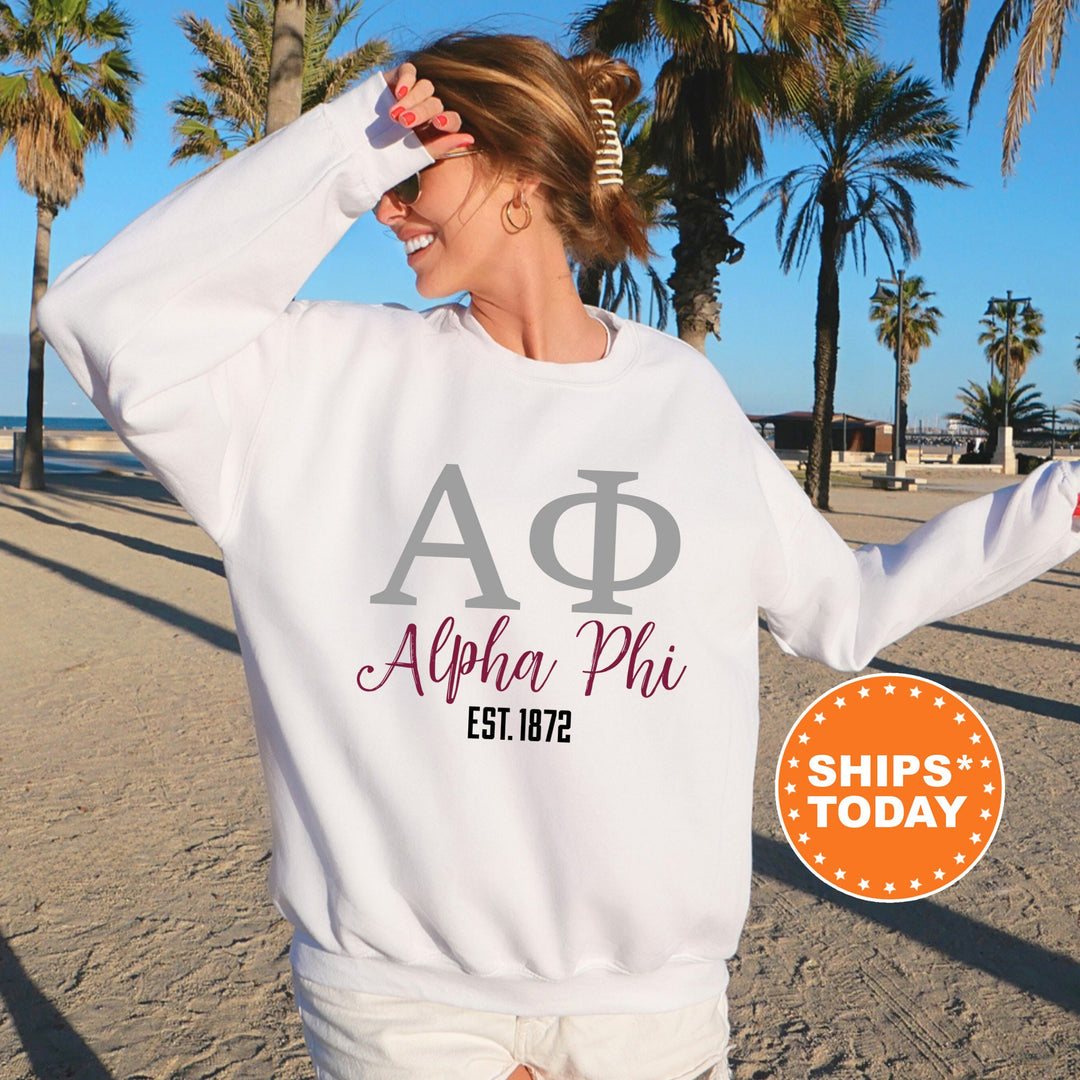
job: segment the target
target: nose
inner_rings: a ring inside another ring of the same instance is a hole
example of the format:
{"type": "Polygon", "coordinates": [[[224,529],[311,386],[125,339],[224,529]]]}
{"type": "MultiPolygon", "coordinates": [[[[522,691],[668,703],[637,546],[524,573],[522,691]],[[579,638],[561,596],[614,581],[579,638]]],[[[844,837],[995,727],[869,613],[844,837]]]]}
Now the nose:
{"type": "Polygon", "coordinates": [[[388,191],[381,196],[375,208],[375,216],[381,225],[389,225],[396,220],[405,217],[406,207],[392,192],[388,191]]]}

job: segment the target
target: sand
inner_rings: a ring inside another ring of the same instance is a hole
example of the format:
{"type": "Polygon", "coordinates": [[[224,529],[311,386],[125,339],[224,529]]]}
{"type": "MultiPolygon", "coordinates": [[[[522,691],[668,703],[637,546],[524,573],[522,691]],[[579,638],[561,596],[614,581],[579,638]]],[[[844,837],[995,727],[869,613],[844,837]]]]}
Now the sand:
{"type": "MultiPolygon", "coordinates": [[[[0,821],[0,1080],[71,1077],[106,1080],[311,1077],[289,989],[286,926],[267,901],[268,823],[248,704],[218,551],[151,479],[85,474],[54,478],[47,494],[0,486],[0,610],[5,678],[0,693],[0,821]]],[[[804,706],[844,677],[809,661],[787,658],[762,634],[762,728],[755,815],[756,867],[752,905],[730,987],[734,1078],[1060,1078],[1080,1076],[1080,662],[1080,562],[1080,557],[980,610],[920,630],[883,652],[868,671],[917,671],[967,697],[988,723],[1003,754],[1008,792],[1004,820],[985,858],[970,874],[940,895],[908,904],[868,904],[819,885],[788,850],[777,821],[771,786],[780,743],[804,706]]],[[[895,493],[838,485],[830,522],[850,542],[895,541],[932,514],[1002,480],[984,474],[956,481],[958,489],[895,493]]]]}

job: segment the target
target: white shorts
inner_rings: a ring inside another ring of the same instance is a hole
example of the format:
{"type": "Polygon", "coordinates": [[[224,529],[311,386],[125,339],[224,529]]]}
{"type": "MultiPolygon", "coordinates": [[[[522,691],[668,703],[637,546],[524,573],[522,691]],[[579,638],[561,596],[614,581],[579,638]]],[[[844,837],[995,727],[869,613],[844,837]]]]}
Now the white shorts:
{"type": "Polygon", "coordinates": [[[542,1080],[729,1080],[727,1057],[729,1033],[725,995],[681,1010],[656,1014],[523,1017],[342,990],[293,975],[294,992],[318,1080],[503,1080],[521,1064],[542,1080]]]}

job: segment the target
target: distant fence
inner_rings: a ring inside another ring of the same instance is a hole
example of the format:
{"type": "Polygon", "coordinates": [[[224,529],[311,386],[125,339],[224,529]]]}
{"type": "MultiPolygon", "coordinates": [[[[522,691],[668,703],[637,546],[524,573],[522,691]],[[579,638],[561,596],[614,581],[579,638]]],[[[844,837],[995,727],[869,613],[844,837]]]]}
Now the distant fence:
{"type": "MultiPolygon", "coordinates": [[[[46,431],[43,436],[43,446],[44,450],[106,454],[125,453],[129,452],[117,435],[111,431],[46,431]]],[[[11,430],[12,464],[12,471],[17,474],[21,473],[25,444],[25,430],[11,430]]],[[[4,432],[0,431],[0,440],[5,438],[4,432]]]]}

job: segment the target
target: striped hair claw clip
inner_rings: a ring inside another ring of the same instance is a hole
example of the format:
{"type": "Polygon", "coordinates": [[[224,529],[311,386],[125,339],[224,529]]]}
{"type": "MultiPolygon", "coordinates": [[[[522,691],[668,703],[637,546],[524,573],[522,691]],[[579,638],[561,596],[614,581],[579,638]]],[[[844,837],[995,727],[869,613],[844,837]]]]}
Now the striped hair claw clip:
{"type": "Polygon", "coordinates": [[[621,185],[623,181],[623,150],[616,123],[612,100],[604,98],[590,98],[591,103],[599,119],[600,133],[596,155],[596,172],[598,185],[621,185]]]}

